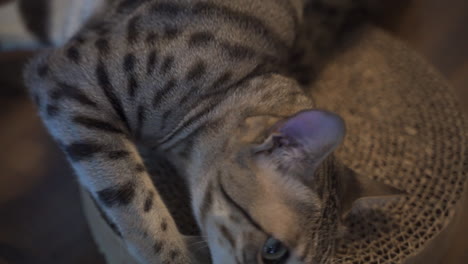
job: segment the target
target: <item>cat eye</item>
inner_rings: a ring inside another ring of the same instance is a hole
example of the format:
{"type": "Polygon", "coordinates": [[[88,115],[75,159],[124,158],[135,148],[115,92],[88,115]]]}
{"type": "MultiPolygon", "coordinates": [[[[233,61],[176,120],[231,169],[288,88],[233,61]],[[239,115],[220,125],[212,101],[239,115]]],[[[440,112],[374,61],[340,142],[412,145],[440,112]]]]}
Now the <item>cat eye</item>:
{"type": "Polygon", "coordinates": [[[284,263],[284,261],[288,258],[289,252],[287,248],[278,240],[273,238],[269,238],[265,243],[262,250],[262,257],[263,263],[268,264],[277,264],[284,263]]]}

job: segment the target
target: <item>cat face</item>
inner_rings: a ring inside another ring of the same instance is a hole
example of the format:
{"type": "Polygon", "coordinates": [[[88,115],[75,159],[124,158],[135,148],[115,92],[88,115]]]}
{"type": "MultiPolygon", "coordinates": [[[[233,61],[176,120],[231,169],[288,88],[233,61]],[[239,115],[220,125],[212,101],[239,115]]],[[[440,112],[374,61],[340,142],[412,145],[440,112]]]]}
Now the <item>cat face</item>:
{"type": "Polygon", "coordinates": [[[204,190],[204,197],[200,201],[200,210],[197,216],[199,223],[209,245],[213,262],[226,264],[233,263],[323,263],[332,254],[338,234],[341,213],[348,210],[354,200],[367,195],[365,186],[381,187],[375,195],[394,193],[395,189],[382,185],[373,185],[369,179],[364,186],[359,186],[363,179],[337,162],[331,154],[341,142],[345,133],[344,121],[336,115],[325,111],[312,110],[301,112],[285,120],[271,120],[262,116],[255,120],[249,120],[232,144],[221,166],[209,172],[213,177],[204,190]]]}
{"type": "MultiPolygon", "coordinates": [[[[210,172],[213,180],[207,185],[199,216],[199,222],[207,238],[214,263],[302,263],[312,256],[318,246],[318,237],[314,230],[320,229],[326,195],[319,188],[323,188],[323,174],[317,173],[322,163],[340,143],[344,135],[344,123],[338,116],[324,111],[305,111],[285,120],[273,120],[267,117],[261,117],[248,120],[236,139],[231,142],[232,147],[222,167],[210,172]]],[[[337,225],[332,225],[327,232],[334,233],[337,225]]]]}

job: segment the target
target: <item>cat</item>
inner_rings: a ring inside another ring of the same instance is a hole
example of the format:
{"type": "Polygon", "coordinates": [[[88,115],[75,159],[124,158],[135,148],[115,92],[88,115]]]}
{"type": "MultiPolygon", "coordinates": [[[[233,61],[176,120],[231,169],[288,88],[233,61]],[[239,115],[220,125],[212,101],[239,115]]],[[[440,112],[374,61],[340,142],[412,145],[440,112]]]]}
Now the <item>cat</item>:
{"type": "Polygon", "coordinates": [[[47,128],[64,152],[77,175],[81,185],[90,192],[119,230],[131,254],[142,263],[197,263],[150,178],[147,168],[157,156],[166,158],[183,177],[190,191],[192,209],[201,232],[209,247],[212,263],[326,263],[332,259],[334,249],[342,229],[340,221],[350,210],[354,202],[359,198],[401,194],[397,189],[359,175],[339,162],[333,154],[345,137],[345,123],[339,116],[328,111],[316,109],[291,70],[291,57],[310,58],[309,51],[297,52],[298,47],[304,47],[300,33],[303,29],[305,16],[318,10],[328,16],[341,16],[341,10],[355,5],[355,1],[251,0],[123,0],[108,2],[78,33],[63,46],[45,51],[32,60],[25,69],[25,82],[47,128]]]}

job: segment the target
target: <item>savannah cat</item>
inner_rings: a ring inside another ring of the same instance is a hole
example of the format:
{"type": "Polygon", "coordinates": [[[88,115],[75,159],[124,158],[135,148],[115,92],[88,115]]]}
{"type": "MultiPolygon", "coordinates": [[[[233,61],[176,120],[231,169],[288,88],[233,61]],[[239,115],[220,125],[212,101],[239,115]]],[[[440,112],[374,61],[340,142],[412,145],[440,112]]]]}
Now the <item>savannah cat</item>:
{"type": "MultiPolygon", "coordinates": [[[[190,191],[192,209],[201,232],[209,247],[213,263],[327,263],[331,259],[341,228],[340,220],[350,209],[355,200],[362,197],[396,194],[396,189],[358,175],[334,158],[333,153],[345,136],[345,125],[340,117],[330,112],[317,109],[294,77],[301,66],[299,59],[315,57],[306,49],[298,52],[299,46],[304,47],[302,32],[313,32],[314,28],[304,29],[309,15],[320,14],[338,21],[361,1],[249,0],[111,0],[64,46],[44,52],[31,61],[25,71],[26,83],[47,128],[66,154],[81,183],[94,197],[105,212],[117,225],[130,252],[142,263],[196,263],[188,247],[150,178],[147,168],[157,156],[167,159],[183,177],[190,191]]],[[[344,26],[337,22],[327,25],[336,28],[344,26]]]]}

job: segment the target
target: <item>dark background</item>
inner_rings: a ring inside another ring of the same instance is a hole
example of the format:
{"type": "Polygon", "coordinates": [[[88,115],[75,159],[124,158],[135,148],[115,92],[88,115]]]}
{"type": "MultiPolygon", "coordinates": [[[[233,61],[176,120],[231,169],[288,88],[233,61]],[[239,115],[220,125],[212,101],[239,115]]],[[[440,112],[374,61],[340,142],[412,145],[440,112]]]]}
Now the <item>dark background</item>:
{"type": "MultiPolygon", "coordinates": [[[[20,68],[30,54],[25,53],[11,52],[0,54],[0,264],[43,263],[54,264],[83,263],[92,264],[103,263],[103,259],[98,252],[91,238],[80,207],[77,185],[69,168],[60,153],[48,137],[29,100],[22,91],[20,68]]],[[[378,22],[432,63],[450,82],[458,94],[468,117],[468,0],[411,0],[409,5],[390,16],[377,17],[378,22]]],[[[464,225],[459,231],[456,240],[450,241],[452,250],[443,263],[452,264],[468,263],[468,208],[464,208],[464,225]]]]}

